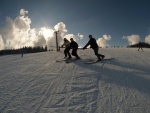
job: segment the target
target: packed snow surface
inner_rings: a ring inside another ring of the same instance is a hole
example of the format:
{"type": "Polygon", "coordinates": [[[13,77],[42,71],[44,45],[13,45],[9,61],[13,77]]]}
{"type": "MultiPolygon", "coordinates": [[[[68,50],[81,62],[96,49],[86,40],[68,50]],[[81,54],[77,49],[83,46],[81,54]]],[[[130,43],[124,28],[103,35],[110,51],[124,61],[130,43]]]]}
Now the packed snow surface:
{"type": "Polygon", "coordinates": [[[23,58],[21,55],[14,55],[0,56],[0,113],[150,113],[150,49],[144,49],[144,52],[138,51],[137,52],[137,48],[108,48],[104,49],[99,49],[99,53],[103,54],[107,57],[104,58],[113,58],[113,59],[100,62],[93,64],[84,64],[83,62],[87,60],[93,59],[97,59],[92,50],[93,49],[81,50],[78,51],[79,55],[82,59],[74,62],[68,63],[64,61],[60,62],[56,62],[56,58],[57,59],[64,57],[63,50],[60,52],[53,51],[40,53],[30,54],[25,54],[23,58]]]}

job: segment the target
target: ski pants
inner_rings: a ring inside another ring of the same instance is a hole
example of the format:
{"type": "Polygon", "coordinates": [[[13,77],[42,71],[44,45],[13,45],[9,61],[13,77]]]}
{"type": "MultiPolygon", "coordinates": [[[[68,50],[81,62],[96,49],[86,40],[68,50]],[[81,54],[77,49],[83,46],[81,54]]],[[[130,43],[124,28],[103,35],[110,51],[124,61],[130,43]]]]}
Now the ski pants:
{"type": "Polygon", "coordinates": [[[80,58],[79,57],[77,53],[77,50],[79,49],[72,49],[72,55],[76,57],[76,58],[80,58]]]}
{"type": "Polygon", "coordinates": [[[98,53],[99,47],[95,47],[97,48],[93,48],[95,54],[98,58],[99,60],[101,56],[104,56],[98,53]]]}
{"type": "Polygon", "coordinates": [[[142,47],[140,47],[139,46],[138,51],[141,49],[143,51],[142,47]]]}
{"type": "Polygon", "coordinates": [[[69,58],[71,58],[71,56],[69,50],[70,52],[70,48],[65,48],[64,53],[66,58],[68,54],[69,58]]]}

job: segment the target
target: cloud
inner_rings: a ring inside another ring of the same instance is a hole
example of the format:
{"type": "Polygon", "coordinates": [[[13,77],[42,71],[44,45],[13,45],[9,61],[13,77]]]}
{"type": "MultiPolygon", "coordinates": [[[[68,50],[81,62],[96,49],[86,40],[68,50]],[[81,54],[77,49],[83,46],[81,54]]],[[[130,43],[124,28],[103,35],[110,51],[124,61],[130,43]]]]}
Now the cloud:
{"type": "Polygon", "coordinates": [[[40,46],[41,47],[46,45],[46,40],[43,35],[38,35],[37,40],[34,42],[34,46],[40,46]]]}
{"type": "Polygon", "coordinates": [[[78,33],[76,37],[77,37],[78,40],[82,40],[84,36],[82,34],[78,33]]]}
{"type": "Polygon", "coordinates": [[[23,16],[18,16],[14,21],[14,27],[20,30],[27,31],[31,30],[30,29],[31,19],[27,17],[23,16]]]}
{"type": "Polygon", "coordinates": [[[4,48],[4,44],[1,34],[0,36],[0,50],[3,50],[4,48]]]}
{"type": "Polygon", "coordinates": [[[67,34],[67,30],[66,25],[62,22],[57,23],[53,28],[43,27],[36,29],[38,28],[31,28],[31,23],[32,23],[31,19],[27,16],[25,15],[28,14],[28,11],[24,10],[26,9],[21,9],[20,11],[20,15],[18,15],[15,19],[9,18],[11,17],[6,17],[6,20],[5,27],[0,29],[1,38],[0,41],[1,41],[0,43],[2,43],[4,39],[3,47],[0,48],[7,49],[15,49],[20,48],[26,46],[43,46],[47,45],[48,48],[55,47],[56,47],[56,31],[60,31],[57,33],[58,43],[61,46],[63,42],[63,38],[65,37],[69,39],[70,41],[70,38],[74,38],[74,40],[81,39],[79,40],[83,39],[83,34],[82,36],[79,32],[77,35],[71,34],[67,34]]]}
{"type": "Polygon", "coordinates": [[[138,35],[132,35],[130,36],[123,36],[122,39],[127,39],[129,43],[129,45],[133,45],[139,43],[140,39],[140,36],[138,35]]]}
{"type": "Polygon", "coordinates": [[[107,34],[103,35],[103,39],[107,40],[107,41],[111,40],[111,36],[109,35],[105,35],[107,34]]]}
{"type": "Polygon", "coordinates": [[[56,33],[57,35],[58,44],[60,47],[63,43],[63,39],[66,34],[67,31],[66,26],[63,22],[60,22],[55,25],[53,30],[51,29],[52,30],[49,29],[52,34],[52,35],[49,36],[47,42],[48,47],[52,47],[56,46],[56,33]]]}
{"type": "Polygon", "coordinates": [[[103,38],[99,38],[97,41],[99,47],[106,48],[108,46],[107,41],[103,38]]]}
{"type": "Polygon", "coordinates": [[[99,47],[105,48],[110,45],[106,42],[110,40],[111,40],[111,36],[109,35],[105,35],[107,34],[103,35],[100,39],[99,37],[97,41],[99,47]]]}
{"type": "Polygon", "coordinates": [[[25,16],[25,14],[29,14],[27,13],[29,12],[24,9],[21,9],[20,11],[20,15],[23,16],[25,16]]]}
{"type": "Polygon", "coordinates": [[[149,44],[150,44],[150,35],[149,35],[145,37],[145,42],[149,44]]]}
{"type": "Polygon", "coordinates": [[[0,31],[4,40],[6,40],[5,47],[5,49],[14,49],[19,48],[25,46],[33,46],[33,40],[32,42],[30,41],[34,39],[34,37],[31,38],[30,36],[34,36],[34,35],[30,33],[36,33],[31,31],[33,31],[30,27],[31,22],[30,18],[27,18],[29,17],[19,15],[19,16],[14,19],[14,20],[9,17],[6,18],[6,24],[4,28],[0,29],[0,31]]]}
{"type": "Polygon", "coordinates": [[[66,26],[63,22],[61,22],[57,23],[54,27],[54,28],[56,31],[60,31],[61,35],[60,33],[61,37],[63,37],[67,31],[66,26]]]}
{"type": "Polygon", "coordinates": [[[58,36],[62,38],[59,38],[59,41],[60,46],[63,42],[63,39],[66,38],[70,41],[70,38],[72,38],[76,41],[82,40],[83,39],[83,35],[79,33],[77,35],[71,34],[66,34],[67,32],[66,25],[62,22],[60,22],[54,26],[54,28],[57,32],[59,30],[61,34],[58,34],[60,35],[58,36]]]}
{"type": "Polygon", "coordinates": [[[39,29],[41,30],[38,32],[44,36],[47,41],[49,37],[50,38],[54,36],[54,30],[49,28],[43,27],[39,29]]]}
{"type": "Polygon", "coordinates": [[[56,31],[60,30],[62,32],[67,32],[66,25],[62,22],[60,22],[54,26],[54,28],[56,31]]]}

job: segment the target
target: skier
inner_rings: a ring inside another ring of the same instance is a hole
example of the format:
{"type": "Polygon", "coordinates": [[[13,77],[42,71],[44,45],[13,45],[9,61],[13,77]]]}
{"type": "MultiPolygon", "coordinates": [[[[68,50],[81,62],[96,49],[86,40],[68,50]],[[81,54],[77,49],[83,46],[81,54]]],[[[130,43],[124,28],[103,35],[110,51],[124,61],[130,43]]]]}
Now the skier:
{"type": "Polygon", "coordinates": [[[83,47],[83,49],[87,49],[85,48],[90,45],[90,49],[91,47],[93,49],[95,54],[98,58],[98,61],[102,61],[100,60],[104,59],[105,56],[98,53],[99,47],[95,39],[95,38],[92,37],[92,35],[89,35],[89,40],[87,44],[83,47]]]}
{"type": "Polygon", "coordinates": [[[69,39],[71,40],[70,46],[72,50],[72,55],[76,57],[76,59],[80,59],[80,58],[77,53],[78,48],[78,44],[72,39],[74,38],[69,39]]]}
{"type": "Polygon", "coordinates": [[[143,51],[142,47],[142,43],[140,42],[139,41],[138,46],[139,46],[138,51],[141,49],[143,51]]]}
{"type": "Polygon", "coordinates": [[[64,52],[65,56],[64,58],[67,58],[67,54],[69,57],[68,59],[71,59],[72,58],[69,51],[70,51],[70,42],[65,38],[64,37],[64,42],[62,46],[62,47],[65,46],[65,48],[64,52]]]}

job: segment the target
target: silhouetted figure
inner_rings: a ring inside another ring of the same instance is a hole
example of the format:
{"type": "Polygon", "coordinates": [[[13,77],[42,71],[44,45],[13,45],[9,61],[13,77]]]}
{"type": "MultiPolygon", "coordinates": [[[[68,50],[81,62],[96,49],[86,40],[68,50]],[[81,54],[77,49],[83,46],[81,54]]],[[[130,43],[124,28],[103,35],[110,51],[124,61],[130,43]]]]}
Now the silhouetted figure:
{"type": "Polygon", "coordinates": [[[142,47],[142,43],[140,41],[138,44],[139,49],[138,47],[138,51],[141,49],[143,51],[142,47]]]}
{"type": "Polygon", "coordinates": [[[71,59],[72,58],[69,51],[70,51],[71,47],[70,49],[70,42],[65,38],[64,37],[64,42],[62,46],[62,47],[65,46],[65,48],[64,52],[65,56],[64,58],[67,58],[67,55],[70,57],[67,59],[71,59]]]}
{"type": "Polygon", "coordinates": [[[78,48],[78,44],[72,39],[74,38],[69,39],[71,40],[70,46],[72,50],[72,55],[76,57],[76,59],[80,59],[80,58],[77,53],[78,48]]]}
{"type": "Polygon", "coordinates": [[[105,56],[103,55],[98,53],[99,47],[95,39],[95,38],[92,37],[92,35],[89,35],[89,40],[87,44],[83,47],[83,49],[87,49],[85,48],[90,45],[90,49],[91,47],[94,51],[94,52],[98,59],[98,61],[102,60],[105,56]]]}

